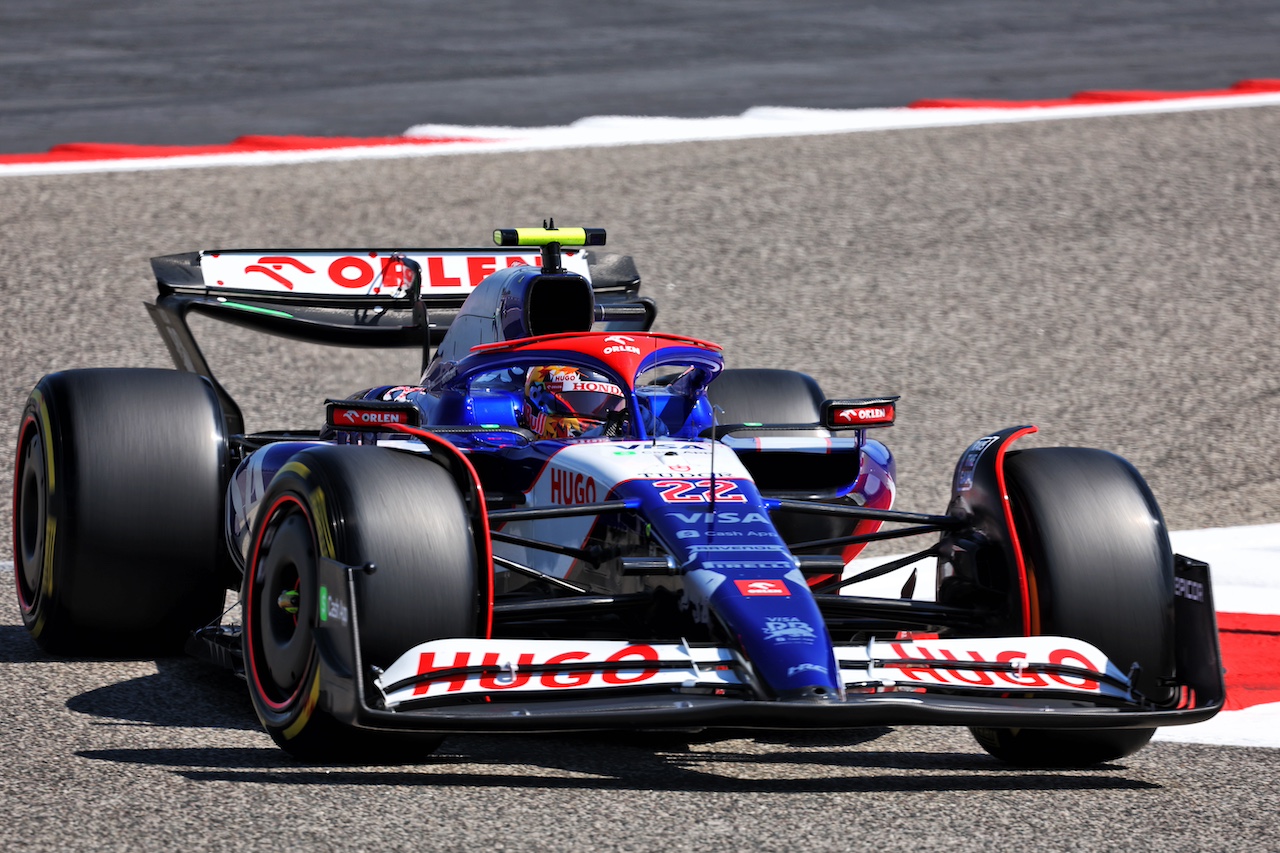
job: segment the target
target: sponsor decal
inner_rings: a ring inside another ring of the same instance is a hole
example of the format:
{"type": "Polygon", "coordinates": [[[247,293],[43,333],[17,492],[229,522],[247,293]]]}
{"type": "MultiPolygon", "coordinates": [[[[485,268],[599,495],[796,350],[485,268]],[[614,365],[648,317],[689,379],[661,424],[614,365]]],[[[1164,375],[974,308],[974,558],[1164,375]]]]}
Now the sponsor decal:
{"type": "Polygon", "coordinates": [[[553,467],[550,472],[551,495],[550,499],[552,503],[571,506],[597,502],[597,489],[595,480],[590,476],[553,467]]]}
{"type": "Polygon", "coordinates": [[[1182,577],[1175,577],[1174,582],[1174,591],[1176,596],[1199,602],[1205,602],[1205,588],[1203,583],[1182,577]]]}
{"type": "Polygon", "coordinates": [[[897,397],[869,399],[831,400],[824,402],[822,409],[823,423],[832,429],[878,427],[893,425],[895,418],[897,397]]]}
{"type": "Polygon", "coordinates": [[[745,596],[781,596],[788,597],[792,594],[782,579],[765,579],[747,580],[739,579],[734,581],[741,594],[745,596]]]}
{"type": "MultiPolygon", "coordinates": [[[[233,252],[203,254],[200,261],[209,286],[259,291],[284,291],[308,294],[347,295],[380,295],[402,298],[412,282],[412,273],[405,259],[415,261],[422,269],[422,288],[424,293],[467,293],[497,270],[518,266],[540,266],[542,257],[536,253],[475,253],[452,251],[427,254],[410,251],[406,253],[371,250],[359,253],[309,252],[269,255],[233,252]]],[[[589,277],[589,270],[583,253],[562,253],[562,260],[567,270],[589,277]]]]}
{"type": "MultiPolygon", "coordinates": [[[[893,655],[905,662],[882,662],[881,669],[898,673],[910,681],[954,685],[987,687],[1066,688],[1096,692],[1101,688],[1099,682],[1085,677],[1055,673],[1029,671],[1029,653],[1022,649],[1006,649],[993,651],[989,648],[952,648],[897,642],[888,644],[893,655]],[[969,663],[993,663],[1010,665],[1012,670],[984,670],[980,668],[948,669],[945,663],[962,661],[969,663]]],[[[1098,667],[1083,650],[1062,647],[1050,649],[1044,659],[1051,664],[1097,671],[1098,667]]]]}
{"type": "Polygon", "coordinates": [[[421,386],[397,386],[387,390],[382,397],[383,401],[406,402],[411,394],[425,392],[425,388],[421,386]]]}
{"type": "Polygon", "coordinates": [[[603,350],[604,355],[608,355],[616,353],[628,353],[641,356],[642,352],[639,347],[635,346],[635,338],[627,335],[609,335],[604,338],[606,345],[603,350]]]}
{"type": "Polygon", "coordinates": [[[738,524],[769,523],[769,518],[765,514],[757,512],[740,513],[733,511],[720,511],[715,513],[705,512],[667,512],[668,517],[674,518],[686,524],[738,524]]]}
{"type": "Polygon", "coordinates": [[[411,403],[397,403],[373,400],[352,402],[333,400],[327,400],[326,405],[326,424],[339,431],[381,431],[385,426],[399,424],[417,427],[420,421],[420,410],[411,403]]]}
{"type": "Polygon", "coordinates": [[[568,379],[560,381],[548,383],[552,390],[558,390],[562,392],[591,392],[622,396],[622,389],[615,384],[597,381],[584,381],[572,379],[568,379]]]}
{"type": "Polygon", "coordinates": [[[742,476],[742,472],[725,470],[710,472],[701,466],[697,472],[681,473],[669,469],[661,470],[650,470],[639,468],[634,471],[628,471],[629,479],[640,480],[663,480],[680,479],[691,480],[701,478],[729,479],[742,476]]]}
{"type": "Polygon", "coordinates": [[[256,273],[265,275],[288,290],[292,290],[294,286],[292,281],[280,273],[287,265],[296,271],[310,275],[316,273],[313,269],[293,258],[282,256],[267,256],[259,259],[257,263],[246,266],[244,271],[246,275],[256,273]]]}
{"type": "Polygon", "coordinates": [[[321,622],[334,621],[344,625],[349,623],[349,609],[346,603],[330,594],[326,586],[320,586],[319,591],[319,618],[321,622]]]}
{"type": "Polygon", "coordinates": [[[752,545],[747,543],[735,544],[699,544],[689,546],[690,556],[696,559],[703,568],[712,569],[758,569],[779,570],[785,573],[796,569],[796,564],[785,546],[764,544],[752,545]],[[780,555],[773,559],[767,559],[770,553],[776,553],[780,555]],[[708,553],[714,556],[707,560],[708,553]]]}
{"type": "Polygon", "coordinates": [[[974,472],[976,468],[976,464],[983,451],[998,440],[998,436],[987,436],[973,443],[966,452],[959,467],[956,484],[956,490],[963,492],[972,488],[974,472]]]}
{"type": "MultiPolygon", "coordinates": [[[[654,678],[661,671],[655,666],[644,666],[660,661],[657,648],[644,644],[632,644],[613,652],[602,660],[606,664],[635,662],[636,666],[628,669],[602,668],[545,669],[540,672],[529,671],[534,665],[553,667],[557,664],[581,664],[592,659],[592,652],[584,650],[568,650],[544,656],[533,653],[521,653],[514,662],[508,657],[506,664],[499,663],[503,655],[496,651],[473,654],[469,651],[459,650],[438,660],[434,651],[419,652],[416,675],[422,676],[449,670],[460,670],[475,666],[498,668],[499,672],[490,671],[478,676],[478,685],[485,690],[499,690],[531,687],[552,690],[560,690],[593,686],[620,686],[643,683],[654,678]]],[[[469,679],[477,676],[456,671],[444,680],[418,683],[413,689],[414,696],[463,691],[469,679]]]]}
{"type": "Polygon", "coordinates": [[[977,460],[980,455],[980,451],[975,451],[971,450],[965,454],[961,463],[957,480],[956,487],[958,491],[966,491],[972,488],[973,478],[977,460]]]}
{"type": "MultiPolygon", "coordinates": [[[[328,282],[338,288],[368,290],[376,295],[385,289],[397,292],[408,284],[409,275],[408,268],[401,259],[393,256],[378,260],[375,252],[370,254],[374,260],[353,256],[338,257],[328,264],[325,270],[328,282]],[[381,278],[376,285],[374,280],[381,278]]],[[[265,256],[244,268],[244,275],[261,274],[290,292],[295,288],[295,279],[305,285],[317,276],[317,271],[303,261],[289,256],[265,256]]],[[[225,282],[218,281],[219,286],[225,282]]]]}
{"type": "Polygon", "coordinates": [[[348,408],[344,409],[335,409],[334,416],[335,425],[350,425],[354,426],[386,424],[390,423],[399,424],[409,424],[409,416],[407,412],[401,411],[390,411],[348,408]]]}
{"type": "Polygon", "coordinates": [[[389,708],[417,699],[459,698],[467,695],[534,692],[553,693],[582,689],[605,690],[613,688],[701,686],[720,688],[742,684],[732,665],[736,654],[728,649],[671,644],[626,643],[621,641],[445,639],[419,644],[401,656],[373,680],[389,708]]]}
{"type": "MultiPolygon", "coordinates": [[[[469,666],[471,657],[471,653],[467,651],[456,651],[453,656],[452,663],[436,663],[436,656],[434,652],[422,652],[419,657],[417,675],[425,675],[444,670],[460,670],[469,666]]],[[[451,677],[447,682],[423,682],[415,685],[413,692],[415,696],[428,694],[433,687],[441,683],[446,683],[446,692],[458,692],[462,690],[466,682],[466,675],[460,672],[451,677]]]]}
{"type": "Polygon", "coordinates": [[[781,644],[787,644],[802,643],[809,644],[815,641],[817,636],[812,626],[797,617],[784,617],[769,617],[764,620],[764,639],[781,644]]]}
{"type": "Polygon", "coordinates": [[[787,673],[788,677],[796,675],[803,672],[815,672],[825,675],[828,671],[826,667],[821,665],[810,663],[803,663],[789,668],[787,673]]]}
{"type": "Polygon", "coordinates": [[[515,266],[541,266],[541,257],[502,256],[498,255],[482,256],[478,255],[465,258],[465,266],[457,261],[461,259],[444,256],[427,257],[424,269],[425,287],[430,288],[446,288],[455,290],[464,287],[473,288],[499,268],[509,268],[515,266]]]}
{"type": "Polygon", "coordinates": [[[835,414],[836,422],[844,424],[854,424],[871,422],[880,423],[892,420],[893,406],[886,407],[869,407],[836,409],[835,414]]]}
{"type": "Polygon", "coordinates": [[[772,537],[773,533],[768,530],[692,530],[686,529],[676,531],[676,538],[681,539],[734,539],[748,537],[772,537]]]}
{"type": "Polygon", "coordinates": [[[665,503],[706,503],[713,499],[717,502],[736,503],[747,503],[747,496],[742,493],[737,482],[733,480],[719,480],[703,479],[699,480],[652,480],[651,484],[665,503]]]}

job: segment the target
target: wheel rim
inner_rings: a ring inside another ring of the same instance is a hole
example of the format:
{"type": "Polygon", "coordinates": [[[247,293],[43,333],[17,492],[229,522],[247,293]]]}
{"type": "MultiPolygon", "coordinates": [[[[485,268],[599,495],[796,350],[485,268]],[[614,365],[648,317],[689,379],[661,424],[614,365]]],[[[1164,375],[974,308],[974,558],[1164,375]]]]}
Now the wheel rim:
{"type": "Polygon", "coordinates": [[[34,606],[39,593],[43,571],[46,529],[48,521],[47,486],[44,443],[32,419],[24,425],[22,448],[19,459],[20,471],[16,488],[17,495],[15,556],[19,565],[17,575],[22,608],[29,612],[34,606]]]}
{"type": "Polygon", "coordinates": [[[312,586],[315,575],[315,544],[310,521],[305,508],[295,496],[284,496],[272,507],[262,528],[256,548],[246,603],[245,625],[249,672],[259,697],[273,711],[283,711],[292,706],[302,691],[314,652],[313,618],[316,599],[312,586]],[[296,613],[285,607],[285,603],[296,604],[296,613]]]}

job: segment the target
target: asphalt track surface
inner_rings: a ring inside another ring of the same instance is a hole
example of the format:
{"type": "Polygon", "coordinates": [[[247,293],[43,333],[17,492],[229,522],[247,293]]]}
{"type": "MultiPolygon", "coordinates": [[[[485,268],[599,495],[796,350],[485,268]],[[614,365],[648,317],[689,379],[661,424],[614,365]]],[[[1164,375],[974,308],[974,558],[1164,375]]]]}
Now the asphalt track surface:
{"type": "Polygon", "coordinates": [[[759,105],[840,108],[904,105],[917,98],[1059,98],[1081,89],[1205,89],[1252,77],[1280,77],[1280,11],[1272,0],[1109,0],[1105,3],[992,0],[869,2],[865,0],[652,0],[608,3],[553,0],[390,0],[369,6],[338,0],[288,2],[173,0],[33,0],[0,4],[0,152],[37,152],[59,143],[213,144],[245,134],[393,136],[415,123],[536,126],[565,124],[587,115],[709,116],[735,114],[759,105]]]}
{"type": "MultiPolygon", "coordinates": [[[[1280,109],[1266,108],[1032,124],[398,161],[3,179],[0,183],[0,399],[14,429],[28,390],[44,372],[80,366],[170,366],[140,303],[154,296],[147,256],[217,246],[480,245],[493,227],[557,220],[608,227],[613,247],[635,255],[664,330],[722,341],[733,365],[805,368],[833,395],[902,393],[899,423],[884,436],[899,457],[901,507],[941,510],[952,465],[966,443],[1001,425],[1038,423],[1027,444],[1100,446],[1122,453],[1146,473],[1173,529],[1275,522],[1280,505],[1280,343],[1274,334],[1280,261],[1280,109]]],[[[1012,771],[982,755],[964,731],[932,728],[686,740],[625,735],[451,738],[428,764],[404,767],[323,767],[294,764],[260,732],[241,682],[190,661],[53,661],[26,638],[11,597],[0,598],[1,824],[11,849],[977,850],[1275,850],[1280,831],[1276,751],[1161,743],[1097,771],[1012,771]]],[[[222,142],[242,133],[393,134],[416,122],[551,124],[599,113],[717,115],[761,104],[844,107],[898,105],[919,97],[1054,98],[1082,88],[1203,88],[1280,74],[1276,11],[1270,2],[1037,4],[995,1],[969,4],[698,4],[705,17],[680,18],[684,4],[406,4],[354,20],[348,4],[171,4],[46,2],[0,8],[0,151],[34,151],[71,140],[171,143],[222,142]],[[510,46],[518,35],[558,45],[540,53],[510,46]]],[[[313,349],[203,323],[196,332],[254,428],[317,423],[322,398],[381,380],[414,378],[414,354],[313,349]]],[[[1,490],[10,489],[12,442],[0,446],[1,490]]]]}
{"type": "MultiPolygon", "coordinates": [[[[885,436],[900,457],[901,507],[940,511],[953,463],[968,442],[1004,424],[1037,423],[1043,431],[1028,442],[1108,447],[1131,459],[1148,477],[1174,529],[1273,522],[1280,503],[1276,313],[1280,223],[1279,108],[777,139],[311,165],[14,178],[0,182],[0,281],[4,294],[0,388],[14,427],[27,392],[43,372],[78,366],[167,366],[167,356],[140,304],[153,295],[148,256],[203,247],[480,244],[493,227],[556,219],[608,227],[613,247],[633,254],[660,308],[659,329],[722,341],[732,365],[806,368],[834,395],[902,393],[899,423],[885,436]]],[[[980,753],[962,730],[907,729],[684,742],[632,736],[454,737],[423,766],[334,768],[294,764],[259,731],[242,684],[190,661],[57,661],[44,657],[25,636],[10,598],[0,630],[0,693],[6,712],[0,815],[13,848],[664,850],[918,849],[1274,849],[1280,825],[1275,751],[1162,743],[1095,771],[1008,770],[980,753]]],[[[316,424],[322,398],[380,379],[412,380],[415,354],[316,349],[204,323],[196,331],[253,428],[316,424]]]]}

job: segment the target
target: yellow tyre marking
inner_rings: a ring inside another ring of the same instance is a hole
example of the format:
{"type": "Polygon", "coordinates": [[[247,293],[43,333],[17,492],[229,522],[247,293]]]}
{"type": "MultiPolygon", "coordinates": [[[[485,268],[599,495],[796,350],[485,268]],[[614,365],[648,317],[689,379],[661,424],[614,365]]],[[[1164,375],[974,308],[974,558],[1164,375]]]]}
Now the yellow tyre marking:
{"type": "Polygon", "coordinates": [[[295,460],[287,463],[279,470],[278,474],[282,474],[286,472],[293,473],[305,479],[310,476],[310,470],[303,464],[295,460]]]}
{"type": "Polygon", "coordinates": [[[47,462],[48,493],[52,495],[55,490],[53,449],[51,440],[52,432],[50,418],[47,406],[41,393],[37,390],[33,390],[32,395],[38,406],[40,415],[47,462]]]}
{"type": "MultiPolygon", "coordinates": [[[[336,551],[332,536],[332,528],[327,511],[327,504],[323,490],[317,487],[308,492],[308,501],[315,523],[315,531],[321,556],[335,560],[336,551]]],[[[307,466],[297,461],[291,461],[282,466],[278,474],[293,473],[305,481],[310,479],[311,473],[307,466]]]]}
{"type": "MultiPolygon", "coordinates": [[[[323,490],[315,488],[308,495],[308,503],[313,515],[315,531],[321,556],[333,558],[334,550],[323,490]]],[[[298,716],[281,734],[287,740],[291,740],[303,731],[310,719],[318,702],[321,689],[319,665],[317,661],[317,667],[304,705],[298,716]]],[[[310,479],[311,473],[307,466],[297,461],[290,461],[283,466],[277,475],[287,472],[298,476],[305,481],[310,479]]]]}
{"type": "Polygon", "coordinates": [[[319,488],[315,488],[308,493],[308,501],[316,523],[316,532],[322,557],[336,559],[336,550],[334,545],[324,492],[319,488]]]}
{"type": "Polygon", "coordinates": [[[308,723],[318,701],[320,690],[320,674],[317,663],[317,669],[314,676],[311,687],[303,708],[294,722],[283,731],[283,737],[287,740],[293,739],[303,730],[308,723]]]}

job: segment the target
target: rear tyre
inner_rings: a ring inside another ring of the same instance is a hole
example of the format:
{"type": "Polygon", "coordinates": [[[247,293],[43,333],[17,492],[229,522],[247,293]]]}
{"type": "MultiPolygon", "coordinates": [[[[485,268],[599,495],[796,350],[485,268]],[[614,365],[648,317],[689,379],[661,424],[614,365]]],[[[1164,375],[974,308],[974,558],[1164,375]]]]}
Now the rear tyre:
{"type": "Polygon", "coordinates": [[[396,763],[417,761],[437,748],[443,737],[354,729],[331,716],[321,693],[321,673],[315,635],[319,611],[318,563],[324,556],[349,565],[376,564],[374,574],[357,573],[355,582],[363,664],[385,668],[413,646],[436,638],[476,636],[479,612],[478,569],[469,516],[450,473],[428,458],[377,447],[321,447],[298,453],[274,478],[262,502],[243,585],[243,644],[250,697],[265,729],[279,746],[300,760],[323,763],[396,763]]]}
{"type": "Polygon", "coordinates": [[[189,632],[217,618],[224,600],[227,555],[222,533],[223,494],[228,472],[228,448],[220,407],[209,383],[195,374],[150,369],[88,369],[51,374],[41,379],[29,398],[20,427],[14,497],[14,558],[18,601],[24,625],[43,650],[63,654],[166,654],[177,650],[189,632]]]}
{"type": "MultiPolygon", "coordinates": [[[[719,374],[706,390],[711,403],[722,411],[717,413],[717,421],[723,424],[746,423],[818,423],[824,395],[816,380],[806,374],[782,369],[726,369],[719,374]]],[[[739,434],[745,436],[753,434],[745,431],[739,434]]],[[[827,435],[825,430],[814,434],[827,435]]]]}
{"type": "MultiPolygon", "coordinates": [[[[709,401],[721,410],[716,413],[718,423],[804,424],[821,422],[821,408],[825,395],[816,380],[804,373],[781,369],[726,369],[707,387],[709,401]]],[[[779,510],[771,514],[772,521],[785,542],[790,544],[841,537],[854,533],[856,524],[836,517],[779,510]]],[[[813,482],[806,471],[796,469],[781,471],[753,471],[758,485],[766,489],[799,490],[813,482]]],[[[757,432],[745,430],[733,434],[741,437],[764,436],[829,436],[829,431],[822,429],[757,432]]],[[[840,554],[843,549],[839,546],[805,553],[840,554]]],[[[858,475],[851,472],[851,481],[858,475]]]]}
{"type": "MultiPolygon", "coordinates": [[[[1010,453],[1006,461],[1006,483],[1027,568],[1032,600],[1032,633],[1077,638],[1094,644],[1124,672],[1135,662],[1141,667],[1136,687],[1148,699],[1161,704],[1173,699],[1174,652],[1173,556],[1162,514],[1147,484],[1128,461],[1105,451],[1077,448],[1040,448],[1010,453]]],[[[999,759],[1022,766],[1085,766],[1118,759],[1137,751],[1149,741],[1155,729],[1107,730],[974,729],[979,745],[999,759]]]]}

